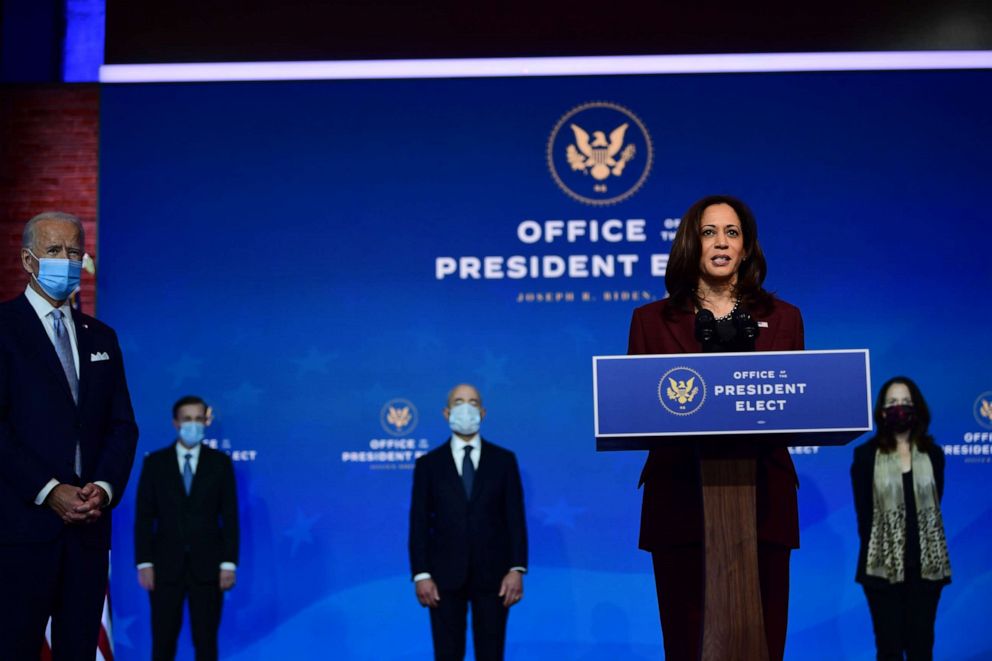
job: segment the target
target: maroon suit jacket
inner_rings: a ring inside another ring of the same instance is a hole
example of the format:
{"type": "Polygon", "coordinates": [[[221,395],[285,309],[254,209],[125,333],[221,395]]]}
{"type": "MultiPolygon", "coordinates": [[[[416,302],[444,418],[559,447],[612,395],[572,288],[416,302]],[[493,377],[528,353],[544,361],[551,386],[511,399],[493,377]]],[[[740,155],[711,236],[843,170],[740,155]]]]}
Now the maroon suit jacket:
{"type": "MultiPolygon", "coordinates": [[[[691,446],[651,449],[638,484],[644,486],[639,547],[651,551],[684,544],[701,544],[703,540],[702,497],[698,456],[691,446]]],[[[757,534],[759,541],[794,548],[799,547],[797,493],[798,481],[793,463],[786,447],[755,446],[754,451],[758,459],[756,493],[757,534]]],[[[630,329],[628,354],[664,354],[701,352],[702,348],[694,336],[696,315],[675,309],[667,299],[650,303],[634,310],[630,329]]],[[[756,351],[804,350],[804,333],[800,310],[782,300],[774,299],[774,306],[765,314],[751,313],[762,324],[756,343],[756,351]]]]}

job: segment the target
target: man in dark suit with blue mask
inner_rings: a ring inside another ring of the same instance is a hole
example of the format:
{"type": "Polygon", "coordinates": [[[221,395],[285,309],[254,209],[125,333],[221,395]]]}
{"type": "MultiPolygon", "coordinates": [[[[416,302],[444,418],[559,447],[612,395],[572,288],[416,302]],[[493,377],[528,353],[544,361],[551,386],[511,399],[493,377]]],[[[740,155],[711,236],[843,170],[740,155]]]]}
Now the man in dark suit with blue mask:
{"type": "Polygon", "coordinates": [[[523,595],[523,578],[527,565],[527,537],[521,480],[515,454],[479,437],[479,429],[486,412],[477,388],[463,383],[450,391],[444,413],[454,434],[448,442],[419,458],[415,465],[410,520],[409,547],[412,574],[418,602],[430,610],[435,659],[463,660],[466,647],[467,610],[471,604],[474,651],[477,661],[502,660],[508,609],[520,601],[523,595]]]}
{"type": "Polygon", "coordinates": [[[173,424],[179,437],[163,449],[151,453],[145,458],[137,490],[135,518],[135,556],[139,583],[150,595],[152,627],[152,658],[156,661],[174,659],[183,617],[183,603],[188,600],[192,635],[197,661],[218,659],[217,634],[221,616],[223,592],[234,587],[239,551],[239,530],[235,475],[231,458],[225,453],[203,444],[206,426],[210,420],[209,407],[199,396],[185,396],[174,403],[172,410],[173,424]]]}
{"type": "Polygon", "coordinates": [[[0,483],[5,497],[0,498],[0,584],[3,590],[4,610],[0,622],[0,659],[38,659],[48,618],[52,619],[52,652],[55,660],[93,658],[97,647],[103,603],[107,588],[111,525],[110,508],[119,503],[128,482],[138,434],[125,377],[121,352],[114,330],[97,320],[72,309],[67,300],[79,287],[84,241],[83,227],[77,217],[56,211],[35,216],[24,228],[20,262],[31,280],[22,296],[0,304],[0,483]]]}

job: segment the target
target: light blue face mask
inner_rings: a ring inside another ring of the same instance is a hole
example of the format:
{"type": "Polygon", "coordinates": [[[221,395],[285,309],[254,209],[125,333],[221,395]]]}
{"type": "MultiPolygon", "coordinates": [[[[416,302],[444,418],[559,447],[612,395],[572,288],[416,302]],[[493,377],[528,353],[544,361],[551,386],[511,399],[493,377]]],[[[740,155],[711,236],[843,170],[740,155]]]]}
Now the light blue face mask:
{"type": "Polygon", "coordinates": [[[463,402],[452,407],[449,412],[449,427],[456,433],[464,435],[473,435],[479,431],[481,420],[481,413],[479,408],[467,402],[463,402]]]}
{"type": "Polygon", "coordinates": [[[39,262],[39,271],[37,276],[32,275],[44,292],[53,299],[57,301],[64,301],[79,289],[81,277],[82,261],[72,260],[64,258],[38,258],[31,250],[27,251],[39,262]]]}
{"type": "Polygon", "coordinates": [[[184,444],[188,447],[194,447],[202,441],[205,435],[205,424],[200,422],[190,421],[182,422],[179,429],[179,434],[184,444]]]}

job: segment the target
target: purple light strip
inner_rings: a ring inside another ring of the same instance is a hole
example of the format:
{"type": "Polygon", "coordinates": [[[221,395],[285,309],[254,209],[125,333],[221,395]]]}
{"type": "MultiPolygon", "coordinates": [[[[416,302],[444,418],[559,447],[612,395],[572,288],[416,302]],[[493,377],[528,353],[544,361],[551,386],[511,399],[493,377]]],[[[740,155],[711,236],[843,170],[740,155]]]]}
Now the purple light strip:
{"type": "Polygon", "coordinates": [[[573,57],[445,59],[213,63],[117,65],[105,65],[100,68],[100,82],[112,83],[383,79],[516,77],[545,76],[736,73],[969,69],[992,69],[992,51],[902,51],[895,52],[786,53],[778,54],[664,55],[573,57]]]}

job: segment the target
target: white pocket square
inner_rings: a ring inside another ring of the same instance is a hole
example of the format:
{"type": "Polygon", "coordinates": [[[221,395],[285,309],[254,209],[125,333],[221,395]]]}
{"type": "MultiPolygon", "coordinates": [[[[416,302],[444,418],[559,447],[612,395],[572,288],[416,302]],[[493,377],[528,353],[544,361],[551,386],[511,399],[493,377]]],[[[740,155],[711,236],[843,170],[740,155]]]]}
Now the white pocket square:
{"type": "Polygon", "coordinates": [[[98,352],[96,353],[91,353],[90,362],[106,361],[110,359],[107,352],[98,352]]]}
{"type": "Polygon", "coordinates": [[[768,322],[764,321],[758,321],[757,323],[758,327],[764,328],[768,328],[768,322]]]}

